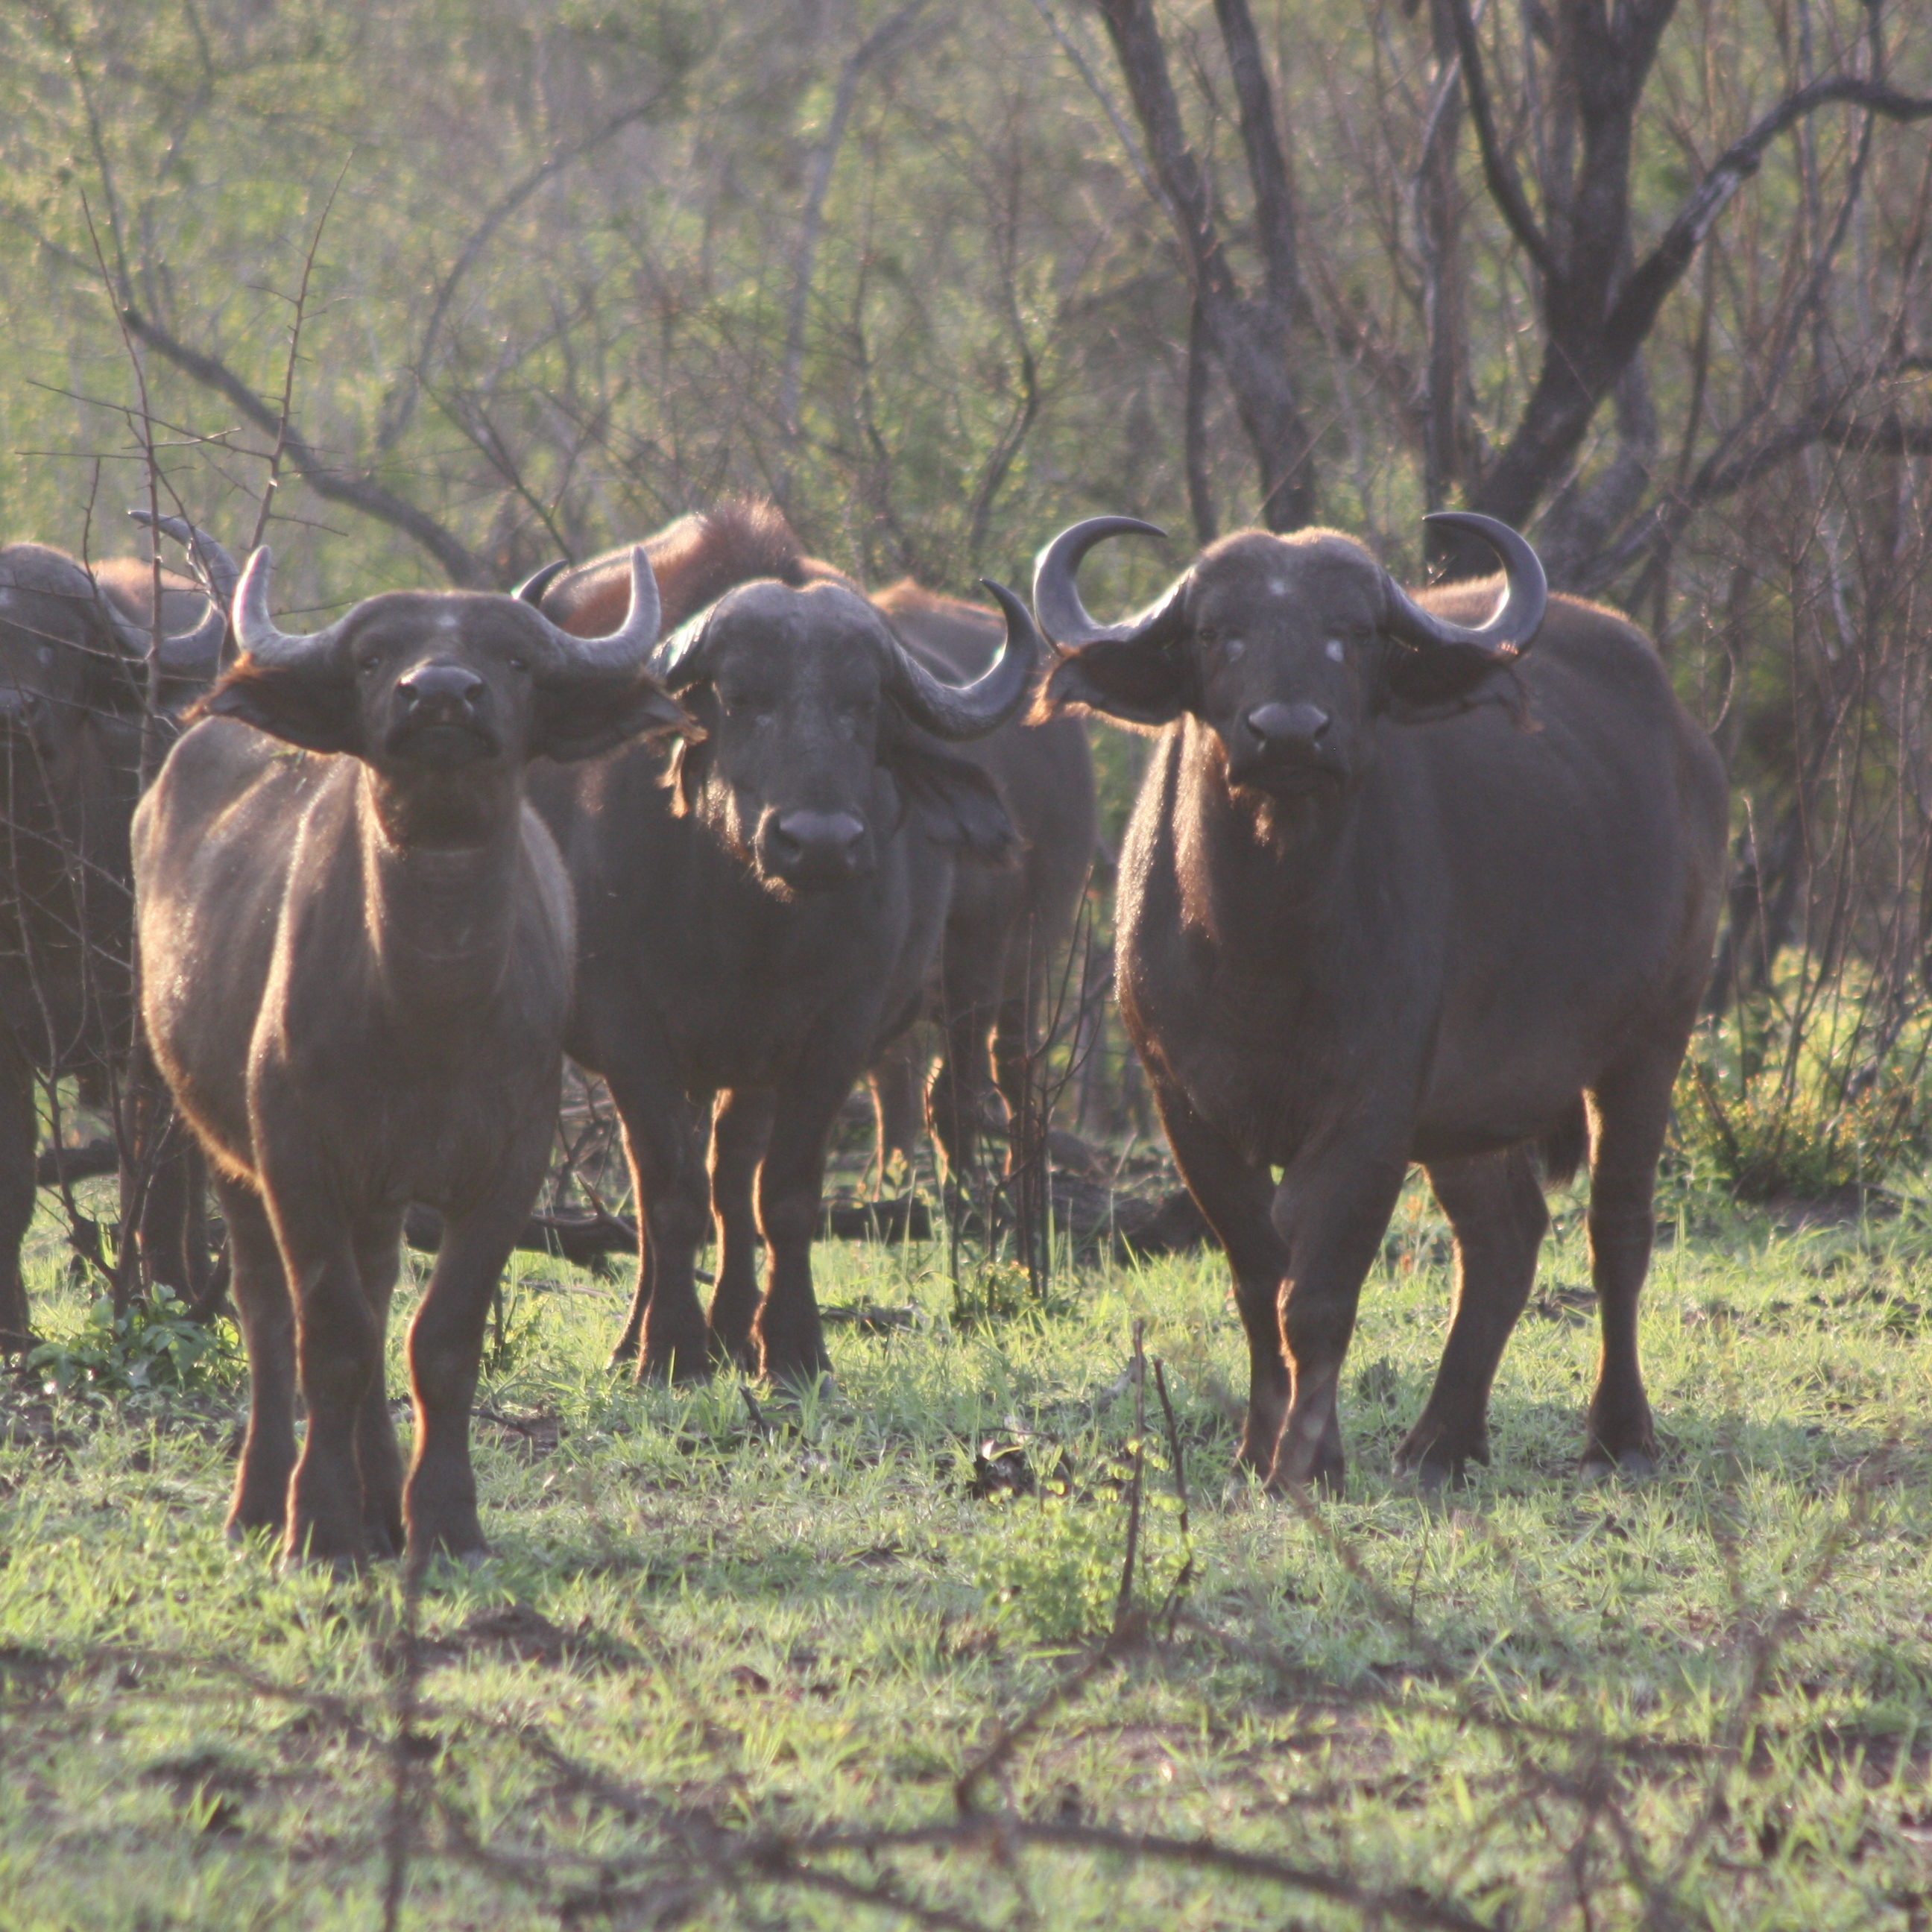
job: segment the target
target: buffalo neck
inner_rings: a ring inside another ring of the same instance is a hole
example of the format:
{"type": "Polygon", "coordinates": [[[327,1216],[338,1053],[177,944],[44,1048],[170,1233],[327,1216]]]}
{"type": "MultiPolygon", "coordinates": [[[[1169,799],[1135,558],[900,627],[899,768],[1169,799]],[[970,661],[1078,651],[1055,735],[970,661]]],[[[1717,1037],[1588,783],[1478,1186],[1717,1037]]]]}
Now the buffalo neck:
{"type": "Polygon", "coordinates": [[[1353,859],[1362,830],[1360,783],[1286,800],[1228,785],[1224,757],[1210,727],[1190,717],[1180,750],[1182,788],[1198,801],[1199,850],[1183,869],[1203,883],[1221,907],[1205,911],[1227,939],[1238,945],[1249,936],[1272,949],[1288,945],[1318,957],[1338,922],[1347,920],[1353,859]],[[1252,908],[1262,904],[1268,909],[1266,932],[1252,928],[1252,908]]]}
{"type": "Polygon", "coordinates": [[[466,786],[460,842],[452,840],[424,785],[405,792],[364,769],[359,819],[367,931],[390,1002],[398,1010],[474,1005],[491,999],[504,980],[514,938],[521,835],[521,788],[512,774],[488,810],[477,811],[478,787],[466,786]]]}

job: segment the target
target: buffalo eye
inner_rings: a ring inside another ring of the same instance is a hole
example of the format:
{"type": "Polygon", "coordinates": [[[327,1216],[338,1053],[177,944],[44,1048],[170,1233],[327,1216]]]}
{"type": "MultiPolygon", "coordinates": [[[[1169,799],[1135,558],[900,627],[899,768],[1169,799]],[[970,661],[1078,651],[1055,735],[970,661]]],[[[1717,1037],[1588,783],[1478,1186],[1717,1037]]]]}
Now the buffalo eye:
{"type": "Polygon", "coordinates": [[[508,668],[513,671],[520,673],[526,671],[528,668],[526,661],[520,658],[513,656],[508,659],[508,668]]]}
{"type": "Polygon", "coordinates": [[[359,660],[357,668],[359,673],[364,676],[374,676],[380,671],[382,667],[382,661],[379,656],[368,655],[359,660]]]}

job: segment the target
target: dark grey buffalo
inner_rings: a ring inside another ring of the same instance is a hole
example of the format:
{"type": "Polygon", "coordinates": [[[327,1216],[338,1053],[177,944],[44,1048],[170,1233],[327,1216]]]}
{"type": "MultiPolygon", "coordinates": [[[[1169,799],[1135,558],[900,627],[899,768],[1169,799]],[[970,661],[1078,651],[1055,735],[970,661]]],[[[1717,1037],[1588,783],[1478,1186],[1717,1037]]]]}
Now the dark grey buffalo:
{"type": "MultiPolygon", "coordinates": [[[[938,1028],[942,1051],[930,1098],[931,1123],[955,1172],[972,1166],[997,1094],[1012,1120],[1025,1105],[1025,1069],[1048,984],[1073,927],[1094,850],[1096,816],[1093,765],[1084,725],[1072,718],[1030,721],[1021,717],[961,748],[991,778],[1014,829],[1016,853],[986,857],[958,850],[945,927],[925,1009],[938,1028]]],[[[680,521],[647,541],[657,568],[696,609],[740,582],[766,576],[798,588],[829,582],[860,593],[858,585],[834,566],[808,556],[774,506],[738,500],[680,521]]],[[[1004,646],[1006,622],[993,609],[932,592],[907,579],[870,598],[914,658],[937,677],[959,683],[982,676],[1004,646]]],[[[909,1032],[889,1044],[873,1069],[881,1174],[895,1156],[910,1159],[928,1112],[923,1039],[909,1032]]],[[[558,576],[553,572],[532,580],[548,610],[564,623],[614,622],[622,590],[622,553],[614,552],[558,576]]],[[[713,1161],[721,1178],[748,1179],[758,1154],[741,1112],[713,1161]]],[[[748,1198],[714,1203],[718,1218],[752,1225],[748,1198]]]]}
{"type": "Polygon", "coordinates": [[[1359,543],[1332,532],[1237,535],[1214,545],[1139,620],[1102,627],[1082,608],[1073,573],[1095,541],[1147,525],[1108,518],[1076,525],[1043,553],[1034,585],[1040,622],[1065,650],[1046,698],[1160,732],[1122,855],[1117,934],[1120,998],[1183,1174],[1227,1250],[1251,1354],[1251,1399],[1240,1460],[1277,1486],[1342,1480],[1336,1389],[1360,1291],[1411,1161],[1423,1162],[1456,1238],[1455,1311],[1436,1387],[1397,1462],[1435,1481],[1488,1454],[1488,1394],[1504,1346],[1528,1294],[1546,1219],[1534,1150],[1564,1171],[1590,1153],[1589,1233],[1603,1348],[1586,1428],[1586,1469],[1645,1468],[1655,1451],[1637,1354],[1636,1306],[1652,1240],[1652,1188],[1674,1081],[1708,974],[1724,854],[1727,793],[1720,763],[1642,634],[1612,611],[1547,592],[1530,546],[1491,519],[1448,514],[1436,520],[1480,536],[1504,560],[1505,591],[1480,583],[1408,596],[1359,543]]]}
{"type": "Polygon", "coordinates": [[[644,668],[658,627],[656,593],[641,550],[632,558],[628,616],[610,636],[579,640],[512,598],[462,592],[375,596],[313,636],[284,635],[268,616],[267,551],[253,557],[235,600],[242,661],[215,687],[138,810],[134,830],[143,1016],[158,1062],[217,1172],[250,1375],[250,1420],[230,1520],[232,1530],[278,1529],[287,1552],[351,1564],[407,1544],[412,1558],[484,1549],[468,1450],[468,1420],[490,1294],[543,1178],[553,1133],[575,940],[570,884],[552,840],[524,798],[528,761],[592,757],[639,733],[681,728],[684,714],[644,668]],[[406,1492],[382,1379],[384,1336],[405,1208],[418,1202],[441,1211],[445,1237],[409,1338],[416,1444],[406,1492]],[[308,1417],[306,1442],[296,1458],[292,1404],[298,1388],[308,1417]]]}
{"type": "MultiPolygon", "coordinates": [[[[996,588],[1007,622],[1004,649],[982,677],[962,690],[942,682],[901,643],[878,610],[842,581],[785,583],[763,572],[793,568],[778,520],[740,509],[686,521],[651,547],[670,623],[652,668],[688,703],[706,735],[666,760],[646,748],[541,778],[532,789],[568,862],[580,911],[578,1000],[567,1044],[572,1058],[605,1078],[623,1125],[645,1244],[621,1355],[636,1351],[640,1374],[703,1375],[716,1358],[748,1358],[773,1376],[808,1378],[829,1366],[809,1274],[827,1140],[838,1108],[878,1052],[918,1011],[951,897],[956,854],[999,862],[1012,848],[1012,827],[986,773],[950,746],[996,731],[1025,706],[1043,649],[1023,604],[996,588]],[[694,1256],[712,1221],[700,1126],[713,1096],[721,1206],[742,1198],[756,1168],[756,1216],[722,1213],[717,1284],[707,1324],[694,1294],[694,1256]],[[761,1230],[768,1250],[766,1290],[760,1300],[752,1239],[761,1230]]],[[[595,566],[544,590],[544,609],[568,628],[596,621],[600,592],[595,566]]]]}
{"type": "MultiPolygon", "coordinates": [[[[1013,862],[991,865],[964,858],[957,868],[930,1006],[943,1042],[939,1069],[928,1098],[932,1127],[956,1174],[970,1168],[994,1094],[1001,1096],[1009,1119],[1009,1153],[1017,1153],[1029,1106],[1028,1061],[1085,890],[1097,835],[1094,764],[1084,724],[1073,717],[1017,721],[974,744],[966,753],[992,779],[1015,827],[1021,848],[1013,862]]],[[[938,675],[958,680],[982,675],[1002,644],[1004,625],[984,607],[932,592],[908,579],[872,598],[909,649],[938,675]]],[[[921,1117],[921,1058],[910,1036],[890,1048],[874,1072],[882,1173],[893,1156],[911,1156],[921,1117]]]]}
{"type": "MultiPolygon", "coordinates": [[[[153,582],[152,566],[130,562],[92,572],[63,552],[39,544],[0,547],[0,1348],[16,1348],[29,1339],[29,1311],[19,1265],[20,1246],[34,1212],[38,1133],[37,1086],[40,1078],[74,1074],[89,1104],[105,1104],[113,1076],[125,1070],[131,1042],[129,826],[139,789],[153,582]]],[[[206,680],[215,669],[224,626],[223,614],[185,580],[164,574],[162,666],[170,680],[206,680]]],[[[152,1244],[149,1258],[163,1278],[186,1286],[192,1272],[178,1221],[172,1256],[152,1244]]]]}

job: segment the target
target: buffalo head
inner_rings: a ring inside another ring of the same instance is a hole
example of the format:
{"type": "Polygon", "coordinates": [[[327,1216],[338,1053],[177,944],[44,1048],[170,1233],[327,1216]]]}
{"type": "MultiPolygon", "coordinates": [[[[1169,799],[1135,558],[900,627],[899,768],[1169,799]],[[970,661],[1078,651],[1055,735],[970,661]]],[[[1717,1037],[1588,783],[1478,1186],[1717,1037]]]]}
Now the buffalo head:
{"type": "Polygon", "coordinates": [[[767,890],[782,898],[834,887],[869,873],[908,808],[919,812],[938,842],[993,858],[1006,855],[1014,836],[997,794],[984,772],[945,746],[982,736],[1011,720],[1027,704],[1045,648],[1024,606],[1010,591],[989,584],[1007,618],[1002,653],[978,682],[962,688],[941,683],[910,655],[872,604],[844,585],[821,582],[800,590],[764,580],[736,587],[662,642],[652,662],[657,675],[689,701],[706,734],[702,746],[684,747],[675,777],[680,811],[702,812],[767,890]]]}
{"type": "Polygon", "coordinates": [[[362,600],[333,624],[316,633],[292,636],[275,628],[268,612],[269,550],[252,555],[235,591],[232,622],[244,656],[202,702],[204,712],[238,718],[298,746],[357,757],[383,777],[404,787],[467,771],[482,780],[540,756],[566,760],[594,756],[634,736],[688,728],[688,716],[646,668],[657,628],[658,600],[649,564],[640,547],[632,554],[630,613],[618,631],[604,638],[578,639],[560,630],[529,604],[508,596],[470,592],[386,592],[362,600]]]}
{"type": "MultiPolygon", "coordinates": [[[[150,638],[106,592],[111,588],[67,554],[45,545],[21,542],[0,548],[0,728],[16,736],[27,732],[46,750],[78,728],[84,716],[136,716],[142,708],[146,686],[140,662],[148,655],[150,638]]],[[[160,667],[170,675],[204,676],[212,669],[222,628],[220,614],[197,597],[194,620],[187,628],[160,638],[160,667]]],[[[164,622],[179,614],[164,604],[164,622]]]]}
{"type": "Polygon", "coordinates": [[[1042,626],[1063,650],[1043,694],[1046,704],[1080,706],[1132,724],[1157,728],[1186,712],[1200,717],[1220,740],[1230,784],[1283,798],[1345,788],[1360,764],[1367,722],[1381,714],[1414,720],[1457,706],[1486,679],[1527,650],[1540,627],[1548,596],[1544,571],[1529,544],[1506,525],[1472,513],[1440,512],[1426,520],[1472,532],[1498,551],[1507,578],[1502,602],[1484,625],[1456,624],[1414,602],[1360,543],[1338,532],[1310,530],[1287,537],[1248,531],[1214,544],[1144,614],[1124,625],[1103,627],[1086,613],[1074,579],[1084,554],[1105,536],[1130,532],[1162,534],[1152,526],[1123,517],[1089,519],[1064,532],[1042,552],[1035,578],[1035,602],[1042,626]]]}

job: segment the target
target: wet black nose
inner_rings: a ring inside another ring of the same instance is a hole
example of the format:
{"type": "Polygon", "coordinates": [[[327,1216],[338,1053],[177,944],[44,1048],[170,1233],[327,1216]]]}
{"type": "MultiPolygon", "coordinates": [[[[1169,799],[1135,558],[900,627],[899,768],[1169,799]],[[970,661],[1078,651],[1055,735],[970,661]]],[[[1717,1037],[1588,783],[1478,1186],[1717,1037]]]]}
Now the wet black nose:
{"type": "Polygon", "coordinates": [[[479,675],[459,664],[442,663],[422,666],[400,681],[397,689],[406,713],[413,722],[466,721],[475,715],[485,682],[479,675]]]}
{"type": "Polygon", "coordinates": [[[837,884],[856,875],[866,831],[865,822],[851,813],[796,808],[778,814],[768,824],[766,857],[774,871],[789,883],[805,886],[837,884]]]}
{"type": "Polygon", "coordinates": [[[1245,722],[1258,741],[1270,751],[1294,755],[1313,754],[1330,726],[1329,716],[1315,705],[1303,703],[1288,704],[1271,702],[1256,707],[1246,714],[1245,722]]]}

